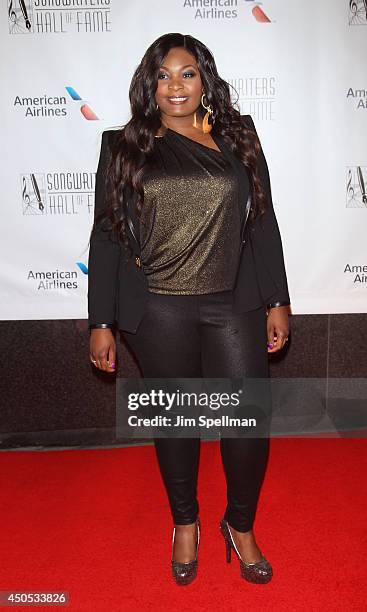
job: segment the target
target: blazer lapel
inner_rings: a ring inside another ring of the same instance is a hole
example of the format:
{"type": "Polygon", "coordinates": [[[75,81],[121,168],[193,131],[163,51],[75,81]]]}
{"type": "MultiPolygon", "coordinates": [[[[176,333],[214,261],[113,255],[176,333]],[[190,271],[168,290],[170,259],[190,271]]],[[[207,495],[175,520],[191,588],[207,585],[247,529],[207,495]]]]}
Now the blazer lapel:
{"type": "Polygon", "coordinates": [[[231,164],[238,178],[239,182],[241,182],[241,178],[240,173],[242,173],[244,168],[246,170],[250,187],[246,204],[243,202],[244,208],[242,223],[241,228],[241,248],[246,241],[245,237],[245,233],[247,225],[252,202],[251,183],[251,179],[250,174],[247,167],[236,157],[229,147],[220,136],[213,133],[212,137],[218,147],[226,157],[231,164]]]}
{"type": "Polygon", "coordinates": [[[136,196],[129,187],[125,187],[123,197],[123,207],[124,215],[128,225],[130,232],[134,250],[134,253],[137,249],[140,253],[140,236],[139,225],[135,210],[136,196]]]}

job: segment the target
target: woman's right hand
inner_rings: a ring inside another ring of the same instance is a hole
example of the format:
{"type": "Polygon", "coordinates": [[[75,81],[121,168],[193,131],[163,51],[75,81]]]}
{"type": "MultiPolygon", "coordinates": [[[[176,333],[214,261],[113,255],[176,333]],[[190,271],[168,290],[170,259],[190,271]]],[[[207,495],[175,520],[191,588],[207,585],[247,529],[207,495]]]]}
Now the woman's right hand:
{"type": "Polygon", "coordinates": [[[91,330],[90,341],[90,358],[92,362],[96,367],[109,373],[115,372],[116,344],[114,336],[110,328],[94,328],[91,330]]]}

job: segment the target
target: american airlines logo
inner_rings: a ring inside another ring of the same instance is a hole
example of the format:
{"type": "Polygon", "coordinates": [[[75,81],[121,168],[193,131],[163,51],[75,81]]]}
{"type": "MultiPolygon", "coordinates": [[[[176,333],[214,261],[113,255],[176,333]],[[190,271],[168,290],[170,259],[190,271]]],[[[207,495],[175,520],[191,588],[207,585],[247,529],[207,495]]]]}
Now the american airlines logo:
{"type": "Polygon", "coordinates": [[[273,0],[266,0],[265,7],[263,2],[256,0],[179,0],[184,9],[190,10],[195,20],[233,20],[241,17],[249,12],[253,19],[259,23],[270,23],[274,22],[269,13],[268,8],[268,4],[273,0]],[[247,9],[243,10],[244,4],[247,9]]]}
{"type": "Polygon", "coordinates": [[[82,99],[80,95],[76,91],[72,86],[66,86],[66,89],[73,101],[78,103],[80,111],[84,118],[88,120],[98,120],[97,116],[91,108],[88,102],[82,99]]]}
{"type": "Polygon", "coordinates": [[[269,17],[267,13],[267,11],[265,7],[263,7],[263,3],[255,0],[244,0],[244,1],[247,5],[251,7],[251,12],[255,20],[260,23],[269,23],[272,21],[269,17]]]}

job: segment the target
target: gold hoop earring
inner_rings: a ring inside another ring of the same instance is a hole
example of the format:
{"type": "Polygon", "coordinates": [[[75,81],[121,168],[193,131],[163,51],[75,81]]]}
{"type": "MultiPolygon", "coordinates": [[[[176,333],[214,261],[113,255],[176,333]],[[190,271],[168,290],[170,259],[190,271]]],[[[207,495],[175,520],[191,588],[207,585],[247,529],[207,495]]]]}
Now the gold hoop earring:
{"type": "Polygon", "coordinates": [[[207,109],[207,113],[204,116],[202,123],[202,129],[204,133],[208,133],[212,130],[212,126],[214,122],[210,123],[209,124],[209,119],[212,119],[213,113],[213,109],[211,105],[210,104],[206,105],[204,103],[204,98],[205,94],[203,91],[201,98],[201,104],[206,111],[207,109]]]}

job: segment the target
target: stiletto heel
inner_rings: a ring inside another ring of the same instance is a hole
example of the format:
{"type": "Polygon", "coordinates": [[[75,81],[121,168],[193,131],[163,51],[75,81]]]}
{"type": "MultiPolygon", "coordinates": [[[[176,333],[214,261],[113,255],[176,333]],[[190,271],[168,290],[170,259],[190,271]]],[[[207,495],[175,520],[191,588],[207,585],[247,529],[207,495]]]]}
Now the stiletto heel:
{"type": "Polygon", "coordinates": [[[262,559],[256,563],[246,563],[241,557],[233,539],[228,523],[224,518],[220,522],[220,529],[225,541],[226,549],[226,559],[228,564],[231,559],[231,549],[233,549],[236,555],[239,560],[241,577],[249,582],[263,584],[268,583],[272,578],[273,572],[272,567],[263,554],[262,559]]]}
{"type": "Polygon", "coordinates": [[[227,563],[230,563],[231,561],[231,547],[230,543],[226,540],[225,539],[226,549],[226,559],[227,563]]]}
{"type": "Polygon", "coordinates": [[[176,529],[175,526],[173,530],[172,543],[172,561],[171,559],[172,574],[175,580],[178,585],[188,585],[196,578],[198,565],[198,551],[199,547],[201,526],[199,516],[196,521],[197,527],[197,538],[196,555],[194,560],[189,562],[184,563],[178,562],[173,559],[173,549],[176,529]]]}

